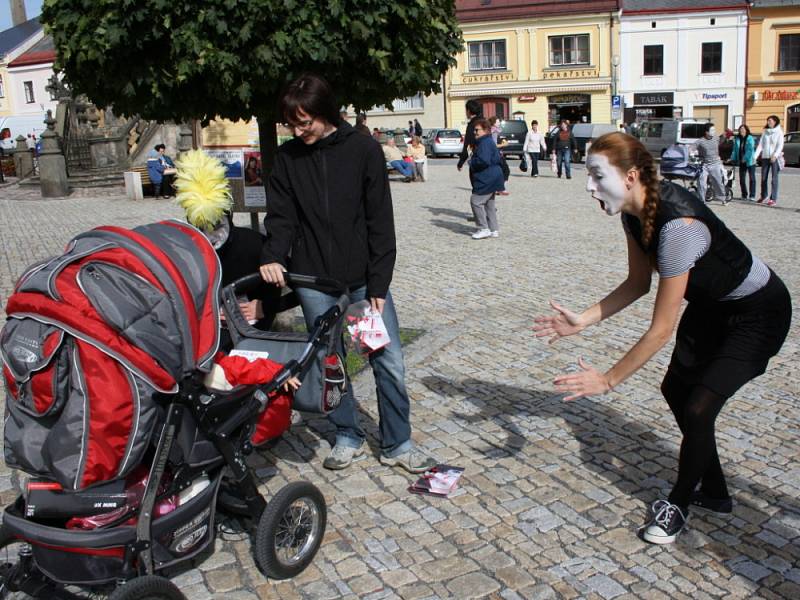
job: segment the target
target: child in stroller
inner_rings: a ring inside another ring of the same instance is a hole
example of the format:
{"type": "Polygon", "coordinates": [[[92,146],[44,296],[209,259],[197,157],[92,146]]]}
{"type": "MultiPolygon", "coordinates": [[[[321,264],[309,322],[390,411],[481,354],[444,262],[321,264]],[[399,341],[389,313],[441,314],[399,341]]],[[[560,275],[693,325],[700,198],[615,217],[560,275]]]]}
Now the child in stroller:
{"type": "MultiPolygon", "coordinates": [[[[670,181],[681,181],[686,188],[699,195],[700,191],[700,179],[703,174],[703,167],[697,152],[692,150],[691,147],[681,144],[676,144],[668,147],[662,154],[660,170],[662,177],[670,181]]],[[[732,167],[725,170],[725,177],[723,182],[725,189],[725,199],[722,204],[726,204],[732,200],[735,171],[732,167]]],[[[713,191],[711,186],[706,186],[704,202],[710,202],[713,198],[713,191]]]]}
{"type": "MultiPolygon", "coordinates": [[[[81,586],[119,600],[147,598],[183,599],[181,591],[161,575],[214,546],[216,508],[241,514],[252,527],[255,563],[270,578],[281,579],[297,576],[311,562],[321,543],[326,525],[326,504],[320,491],[308,481],[293,482],[280,489],[267,504],[245,459],[256,444],[277,433],[261,420],[277,391],[294,376],[303,382],[293,401],[303,409],[323,412],[334,409],[344,383],[343,363],[334,350],[341,329],[347,296],[320,318],[310,335],[262,331],[252,328],[239,310],[239,296],[262,282],[257,272],[222,289],[222,305],[236,349],[266,353],[279,364],[265,383],[234,386],[225,390],[208,387],[206,377],[215,362],[219,340],[219,263],[213,248],[197,229],[173,220],[128,230],[105,226],[79,236],[70,243],[65,254],[35,265],[21,277],[6,307],[8,320],[0,336],[7,401],[5,452],[7,464],[34,476],[23,495],[3,511],[0,546],[17,548],[19,560],[0,565],[0,597],[17,590],[38,598],[79,598],[67,586],[81,586]]],[[[327,290],[342,289],[334,282],[289,274],[288,282],[327,290]]]]}

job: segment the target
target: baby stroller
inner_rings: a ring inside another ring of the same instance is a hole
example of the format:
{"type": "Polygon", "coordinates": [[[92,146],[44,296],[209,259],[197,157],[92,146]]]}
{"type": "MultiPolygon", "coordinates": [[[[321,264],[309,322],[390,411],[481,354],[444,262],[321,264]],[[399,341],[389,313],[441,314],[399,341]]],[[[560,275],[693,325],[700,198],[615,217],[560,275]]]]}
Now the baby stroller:
{"type": "MultiPolygon", "coordinates": [[[[661,176],[670,181],[681,181],[686,189],[698,195],[700,178],[703,173],[703,166],[697,152],[689,146],[680,144],[674,144],[666,149],[661,156],[661,176]]],[[[725,197],[724,204],[728,203],[733,197],[734,169],[725,169],[723,184],[725,188],[725,197]]],[[[704,201],[709,203],[713,198],[713,190],[711,185],[707,185],[704,201]]]]}
{"type": "MultiPolygon", "coordinates": [[[[6,308],[8,319],[0,336],[7,401],[5,463],[32,476],[23,493],[2,512],[0,547],[16,547],[18,557],[0,565],[0,598],[18,590],[36,598],[78,598],[75,587],[87,588],[93,596],[104,593],[114,600],[185,598],[174,584],[160,575],[214,547],[216,507],[241,514],[252,530],[255,563],[269,578],[284,579],[297,575],[311,562],[321,543],[326,525],[326,504],[320,491],[308,481],[286,484],[267,504],[244,457],[265,437],[261,428],[275,391],[293,375],[303,379],[294,403],[303,410],[330,411],[337,405],[344,385],[343,364],[333,348],[340,333],[347,296],[320,318],[311,334],[263,332],[250,327],[240,311],[237,297],[261,281],[258,273],[239,280],[219,293],[220,265],[213,248],[199,230],[174,220],[128,229],[104,226],[73,238],[64,254],[33,266],[20,278],[6,308]],[[267,383],[216,390],[205,383],[215,362],[220,333],[220,295],[228,327],[236,346],[267,353],[282,365],[267,383]]],[[[289,283],[330,291],[342,288],[334,282],[288,274],[289,283]]]]}

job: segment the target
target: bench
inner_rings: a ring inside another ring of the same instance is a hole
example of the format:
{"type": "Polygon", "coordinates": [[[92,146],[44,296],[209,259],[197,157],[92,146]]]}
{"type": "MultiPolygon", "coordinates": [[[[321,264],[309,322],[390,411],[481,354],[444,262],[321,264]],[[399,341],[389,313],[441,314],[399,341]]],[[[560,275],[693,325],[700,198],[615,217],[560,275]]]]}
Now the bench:
{"type": "Polygon", "coordinates": [[[126,194],[129,199],[136,200],[140,200],[144,198],[146,188],[151,196],[153,193],[153,187],[149,175],[148,170],[146,166],[133,166],[123,173],[125,185],[126,194]]]}

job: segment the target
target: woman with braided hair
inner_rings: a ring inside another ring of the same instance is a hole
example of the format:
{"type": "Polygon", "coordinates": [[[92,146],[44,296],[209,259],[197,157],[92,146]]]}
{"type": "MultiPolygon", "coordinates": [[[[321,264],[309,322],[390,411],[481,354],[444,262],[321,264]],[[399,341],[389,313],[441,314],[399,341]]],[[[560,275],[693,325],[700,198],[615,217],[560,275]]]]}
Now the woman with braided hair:
{"type": "Polygon", "coordinates": [[[714,429],[715,420],[726,401],[744,384],[765,372],[769,359],[779,351],[787,334],[791,318],[791,302],[788,291],[778,276],[747,248],[701,200],[677,185],[658,180],[652,157],[635,137],[619,132],[604,135],[593,143],[586,164],[588,175],[587,190],[609,216],[621,213],[628,249],[628,278],[605,298],[579,314],[550,302],[556,314],[538,317],[534,328],[537,337],[550,336],[550,342],[577,332],[615,314],[649,292],[653,268],[660,275],[652,320],[649,329],[617,363],[604,373],[579,359],[580,371],[556,377],[555,384],[568,400],[608,392],[640,368],[671,339],[684,297],[689,303],[679,323],[675,347],[661,389],[682,433],[677,480],[669,496],[654,503],[640,533],[646,541],[663,545],[674,541],[687,521],[689,504],[721,513],[731,513],[732,505],[717,452],[714,429]]]}

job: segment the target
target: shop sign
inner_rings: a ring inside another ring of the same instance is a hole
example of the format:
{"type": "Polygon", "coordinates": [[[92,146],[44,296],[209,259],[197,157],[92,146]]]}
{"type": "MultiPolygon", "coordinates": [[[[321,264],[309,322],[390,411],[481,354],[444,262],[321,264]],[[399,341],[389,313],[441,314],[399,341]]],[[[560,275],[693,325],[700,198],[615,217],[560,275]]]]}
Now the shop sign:
{"type": "Polygon", "coordinates": [[[515,79],[513,72],[505,72],[501,73],[492,73],[477,75],[462,75],[462,83],[466,84],[475,83],[486,83],[493,82],[510,81],[515,79]]]}
{"type": "Polygon", "coordinates": [[[585,68],[581,69],[572,69],[552,71],[543,71],[543,79],[559,79],[582,78],[594,78],[598,77],[598,68],[585,68]]]}
{"type": "Polygon", "coordinates": [[[578,104],[590,102],[590,96],[583,94],[563,94],[559,95],[548,96],[548,102],[551,104],[578,104]]]}
{"type": "Polygon", "coordinates": [[[800,90],[765,90],[761,95],[761,100],[768,101],[795,100],[800,98],[800,90]]]}
{"type": "Polygon", "coordinates": [[[705,93],[698,93],[694,96],[697,100],[708,101],[723,101],[728,99],[728,93],[705,93]]]}
{"type": "Polygon", "coordinates": [[[519,102],[535,102],[538,96],[534,95],[521,95],[517,98],[519,102]]]}
{"type": "Polygon", "coordinates": [[[641,106],[670,105],[674,104],[674,92],[668,92],[666,93],[634,93],[634,105],[641,106]]]}

